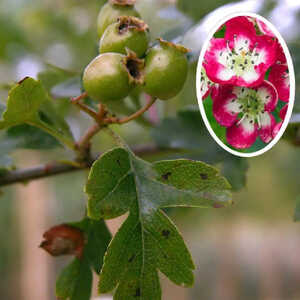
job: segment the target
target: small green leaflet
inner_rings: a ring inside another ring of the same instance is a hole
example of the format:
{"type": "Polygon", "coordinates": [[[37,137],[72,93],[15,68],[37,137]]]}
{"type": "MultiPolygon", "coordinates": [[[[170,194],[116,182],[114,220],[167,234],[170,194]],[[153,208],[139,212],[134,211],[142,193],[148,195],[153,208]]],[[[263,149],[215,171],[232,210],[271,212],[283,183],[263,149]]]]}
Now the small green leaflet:
{"type": "Polygon", "coordinates": [[[108,152],[95,162],[90,172],[85,192],[89,195],[88,208],[88,215],[94,219],[107,219],[117,217],[129,211],[129,216],[110,244],[104,259],[104,264],[100,276],[99,289],[100,293],[106,293],[116,289],[114,300],[121,300],[139,299],[146,300],[161,300],[161,293],[158,275],[158,269],[177,285],[188,286],[193,285],[193,272],[194,266],[189,252],[181,236],[172,222],[163,212],[161,208],[180,206],[207,207],[219,207],[229,205],[231,201],[230,187],[227,181],[218,174],[217,170],[205,163],[182,159],[158,162],[151,164],[136,157],[130,150],[123,148],[117,148],[108,152]]]}
{"type": "Polygon", "coordinates": [[[111,238],[111,236],[103,220],[97,221],[86,218],[82,221],[77,223],[70,223],[69,225],[80,229],[85,233],[87,242],[84,249],[83,256],[81,259],[75,258],[68,266],[64,268],[57,280],[56,285],[56,294],[58,299],[63,300],[89,300],[91,295],[92,283],[92,270],[99,274],[103,263],[103,258],[109,242],[111,238]]]}
{"type": "Polygon", "coordinates": [[[74,142],[73,137],[66,122],[57,114],[52,104],[46,91],[40,82],[28,77],[15,85],[10,91],[8,96],[6,109],[2,115],[2,120],[0,120],[0,129],[4,129],[21,124],[26,124],[38,127],[57,138],[61,143],[73,148],[74,146],[74,142]]]}

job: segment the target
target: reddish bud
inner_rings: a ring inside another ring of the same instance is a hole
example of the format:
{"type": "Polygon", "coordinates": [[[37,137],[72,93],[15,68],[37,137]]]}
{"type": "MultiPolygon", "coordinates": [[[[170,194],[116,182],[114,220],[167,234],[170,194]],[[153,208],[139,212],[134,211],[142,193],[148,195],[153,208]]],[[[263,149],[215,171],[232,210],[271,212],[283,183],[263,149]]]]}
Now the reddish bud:
{"type": "Polygon", "coordinates": [[[40,245],[40,247],[47,251],[50,255],[54,256],[67,255],[74,255],[78,258],[82,257],[85,242],[84,233],[77,228],[70,226],[66,224],[60,224],[62,225],[55,226],[51,228],[43,234],[44,241],[40,245]]]}

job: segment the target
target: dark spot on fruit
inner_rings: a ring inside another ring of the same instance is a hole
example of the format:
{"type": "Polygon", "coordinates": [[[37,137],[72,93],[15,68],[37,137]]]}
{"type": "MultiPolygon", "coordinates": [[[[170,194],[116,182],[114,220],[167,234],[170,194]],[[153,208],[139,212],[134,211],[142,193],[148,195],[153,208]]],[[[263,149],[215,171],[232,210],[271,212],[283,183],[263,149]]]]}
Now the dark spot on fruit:
{"type": "Polygon", "coordinates": [[[140,288],[137,288],[135,292],[134,298],[135,297],[140,297],[141,296],[141,292],[140,288]]]}
{"type": "Polygon", "coordinates": [[[204,180],[208,179],[208,175],[204,173],[201,173],[200,175],[203,180],[204,180]]]}
{"type": "Polygon", "coordinates": [[[127,69],[130,74],[133,78],[138,78],[140,77],[140,73],[138,63],[136,60],[130,59],[129,59],[126,64],[127,69]]]}
{"type": "Polygon", "coordinates": [[[119,33],[122,34],[126,32],[128,28],[129,23],[128,25],[128,23],[122,23],[121,25],[120,23],[118,30],[119,28],[119,33]]]}
{"type": "Polygon", "coordinates": [[[135,254],[133,254],[128,260],[129,264],[130,263],[134,260],[135,256],[135,254]]]}
{"type": "Polygon", "coordinates": [[[168,172],[166,173],[161,176],[163,178],[161,179],[168,180],[169,176],[173,173],[170,172],[168,172]]]}
{"type": "Polygon", "coordinates": [[[160,233],[167,239],[168,239],[170,235],[171,232],[168,230],[164,230],[160,233]]]}
{"type": "Polygon", "coordinates": [[[117,163],[120,167],[121,165],[119,158],[118,160],[117,158],[117,163]]]}

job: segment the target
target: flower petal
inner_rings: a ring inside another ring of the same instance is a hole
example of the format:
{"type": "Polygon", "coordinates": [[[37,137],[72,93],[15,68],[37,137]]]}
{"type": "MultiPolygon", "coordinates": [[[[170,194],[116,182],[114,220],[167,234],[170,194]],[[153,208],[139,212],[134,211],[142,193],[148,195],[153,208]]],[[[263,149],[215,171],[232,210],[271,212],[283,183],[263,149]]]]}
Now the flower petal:
{"type": "Polygon", "coordinates": [[[220,85],[216,83],[217,84],[214,84],[211,88],[211,96],[212,100],[216,99],[218,95],[220,87],[220,85]]]}
{"type": "Polygon", "coordinates": [[[258,71],[258,70],[253,69],[255,70],[250,70],[245,72],[240,78],[237,78],[236,83],[236,84],[240,86],[244,86],[251,87],[256,85],[261,81],[263,77],[258,71]]]}
{"type": "Polygon", "coordinates": [[[248,53],[249,48],[252,48],[254,46],[256,34],[255,28],[253,24],[248,18],[243,16],[239,16],[231,19],[226,22],[226,28],[225,39],[230,41],[230,45],[231,47],[236,49],[239,53],[243,51],[248,53]]]}
{"type": "Polygon", "coordinates": [[[280,110],[279,115],[282,120],[284,120],[287,112],[288,106],[288,104],[287,104],[280,110]]]}
{"type": "Polygon", "coordinates": [[[280,43],[277,43],[276,59],[276,63],[279,64],[287,64],[286,56],[285,55],[282,47],[280,43]]]}
{"type": "Polygon", "coordinates": [[[268,111],[273,111],[275,108],[278,102],[278,94],[276,89],[272,83],[266,80],[264,80],[261,85],[260,84],[257,88],[257,95],[260,99],[265,105],[265,110],[268,111]]]}
{"type": "Polygon", "coordinates": [[[263,113],[262,112],[259,116],[261,125],[261,127],[259,130],[259,135],[262,141],[266,143],[268,143],[272,140],[273,136],[273,130],[276,124],[275,118],[274,117],[271,113],[267,112],[263,113]]]}
{"type": "Polygon", "coordinates": [[[281,64],[274,64],[271,68],[270,73],[268,78],[270,82],[274,85],[277,90],[278,94],[280,100],[287,102],[289,101],[290,91],[290,87],[289,74],[287,73],[288,69],[287,65],[281,64]]]}
{"type": "Polygon", "coordinates": [[[272,135],[274,139],[280,130],[283,123],[283,121],[282,121],[278,123],[274,126],[272,134],[272,135]]]}
{"type": "Polygon", "coordinates": [[[213,96],[213,114],[218,123],[223,126],[228,127],[232,126],[232,125],[236,120],[239,113],[241,112],[240,105],[236,99],[236,97],[232,92],[232,87],[227,85],[223,85],[218,88],[218,93],[214,95],[213,96]]]}
{"type": "Polygon", "coordinates": [[[270,30],[268,26],[262,21],[258,19],[256,19],[256,20],[258,27],[262,33],[271,37],[275,37],[274,33],[270,30]]]}
{"type": "Polygon", "coordinates": [[[228,50],[226,40],[222,38],[214,38],[210,40],[210,44],[205,54],[203,66],[209,79],[214,82],[221,83],[227,83],[234,75],[233,71],[225,67],[226,63],[226,58],[230,51],[228,50]]]}
{"type": "Polygon", "coordinates": [[[253,51],[253,57],[251,62],[254,66],[255,71],[258,75],[259,73],[259,78],[255,81],[257,82],[252,82],[251,86],[253,86],[257,85],[261,82],[263,81],[266,72],[268,68],[272,65],[273,65],[276,60],[277,43],[271,38],[267,36],[257,36],[256,41],[256,46],[254,50],[253,51]]]}
{"type": "Polygon", "coordinates": [[[226,134],[227,142],[232,146],[239,149],[243,149],[248,148],[255,142],[258,135],[257,123],[256,125],[253,121],[253,120],[245,118],[244,120],[237,122],[227,129],[226,134]]]}

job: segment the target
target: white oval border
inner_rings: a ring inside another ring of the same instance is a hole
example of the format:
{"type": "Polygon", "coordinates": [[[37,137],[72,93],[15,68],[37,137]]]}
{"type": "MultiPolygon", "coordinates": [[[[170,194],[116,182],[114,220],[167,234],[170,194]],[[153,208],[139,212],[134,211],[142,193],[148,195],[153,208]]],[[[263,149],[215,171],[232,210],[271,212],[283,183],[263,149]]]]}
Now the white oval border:
{"type": "Polygon", "coordinates": [[[248,12],[240,12],[238,13],[233,13],[228,15],[217,22],[208,35],[202,47],[199,58],[197,67],[196,84],[197,95],[198,103],[201,115],[204,122],[210,134],[214,139],[217,143],[221,147],[228,152],[236,156],[243,157],[253,157],[261,155],[271,149],[279,140],[282,136],[287,127],[291,117],[294,105],[295,95],[295,76],[294,69],[291,56],[286,43],[281,35],[274,25],[267,20],[263,17],[257,14],[248,12]],[[264,22],[271,30],[275,34],[279,41],[282,47],[287,60],[288,67],[289,71],[290,81],[290,96],[288,104],[288,109],[283,123],[278,133],[274,139],[262,149],[251,153],[243,153],[232,149],[223,143],[219,138],[214,132],[207,118],[203,103],[202,97],[200,89],[201,75],[201,69],[205,53],[208,47],[210,41],[213,36],[220,26],[224,24],[227,21],[233,18],[240,16],[247,16],[256,18],[264,22]]]}

